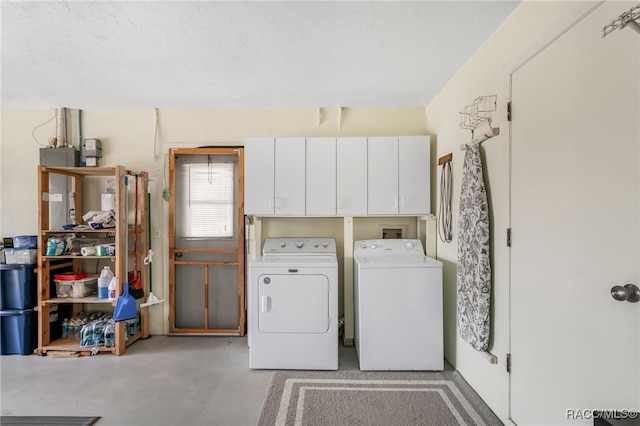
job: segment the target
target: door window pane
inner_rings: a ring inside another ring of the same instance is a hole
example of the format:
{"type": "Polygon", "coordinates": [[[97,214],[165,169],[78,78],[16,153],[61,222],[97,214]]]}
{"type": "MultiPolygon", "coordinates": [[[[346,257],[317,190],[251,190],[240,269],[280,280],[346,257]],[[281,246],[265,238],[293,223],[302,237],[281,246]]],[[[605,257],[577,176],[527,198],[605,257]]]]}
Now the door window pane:
{"type": "Polygon", "coordinates": [[[181,191],[184,196],[184,210],[182,216],[182,224],[183,238],[234,238],[234,196],[235,192],[234,163],[215,163],[210,161],[207,163],[192,163],[183,165],[183,175],[181,191]]]}

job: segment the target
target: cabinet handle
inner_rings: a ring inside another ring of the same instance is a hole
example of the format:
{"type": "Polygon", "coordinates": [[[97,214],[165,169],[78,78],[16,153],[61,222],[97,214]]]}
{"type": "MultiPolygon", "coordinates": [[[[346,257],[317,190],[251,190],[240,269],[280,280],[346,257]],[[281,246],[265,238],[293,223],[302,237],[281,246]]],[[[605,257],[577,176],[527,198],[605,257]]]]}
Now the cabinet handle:
{"type": "Polygon", "coordinates": [[[398,207],[398,197],[394,197],[394,208],[397,209],[398,207]]]}
{"type": "Polygon", "coordinates": [[[400,199],[401,201],[401,205],[400,203],[401,208],[404,208],[405,206],[405,198],[404,196],[400,199]]]}

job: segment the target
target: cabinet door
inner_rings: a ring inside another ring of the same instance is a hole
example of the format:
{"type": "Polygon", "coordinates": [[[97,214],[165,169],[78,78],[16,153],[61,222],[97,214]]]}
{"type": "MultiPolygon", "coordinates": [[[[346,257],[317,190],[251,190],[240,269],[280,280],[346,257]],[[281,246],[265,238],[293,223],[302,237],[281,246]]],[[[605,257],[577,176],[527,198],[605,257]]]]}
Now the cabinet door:
{"type": "Polygon", "coordinates": [[[430,214],[430,136],[405,136],[399,138],[398,148],[399,152],[399,214],[430,214]]]}
{"type": "Polygon", "coordinates": [[[305,138],[276,138],[275,145],[275,215],[305,215],[305,138]]]}
{"type": "Polygon", "coordinates": [[[332,215],[336,214],[336,138],[306,138],[306,214],[311,215],[332,215]]]}
{"type": "Polygon", "coordinates": [[[337,204],[337,215],[358,215],[367,213],[367,137],[346,137],[348,138],[337,138],[337,204]]]}
{"type": "Polygon", "coordinates": [[[247,138],[244,143],[245,149],[244,185],[245,205],[245,213],[251,215],[273,215],[275,203],[274,200],[274,138],[247,138]]]}
{"type": "Polygon", "coordinates": [[[368,214],[398,214],[398,137],[370,137],[368,140],[368,214]]]}

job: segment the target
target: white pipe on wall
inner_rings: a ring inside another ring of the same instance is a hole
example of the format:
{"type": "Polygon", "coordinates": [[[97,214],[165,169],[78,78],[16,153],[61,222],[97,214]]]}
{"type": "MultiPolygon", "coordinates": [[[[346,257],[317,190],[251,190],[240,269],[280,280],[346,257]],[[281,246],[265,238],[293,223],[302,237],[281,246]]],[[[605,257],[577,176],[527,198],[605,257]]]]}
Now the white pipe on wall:
{"type": "Polygon", "coordinates": [[[66,108],[58,108],[57,113],[57,147],[67,147],[66,134],[66,108]]]}

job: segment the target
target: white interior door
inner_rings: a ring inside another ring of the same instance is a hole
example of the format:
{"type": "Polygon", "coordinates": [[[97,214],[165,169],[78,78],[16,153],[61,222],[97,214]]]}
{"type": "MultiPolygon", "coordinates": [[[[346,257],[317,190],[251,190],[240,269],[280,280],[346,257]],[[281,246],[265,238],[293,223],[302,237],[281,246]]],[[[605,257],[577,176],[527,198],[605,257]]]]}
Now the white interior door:
{"type": "Polygon", "coordinates": [[[593,424],[589,409],[638,409],[640,404],[640,303],[618,302],[610,296],[611,286],[629,283],[640,285],[640,179],[639,175],[640,143],[640,35],[628,28],[601,38],[602,27],[632,7],[635,2],[608,2],[596,9],[512,75],[512,100],[513,104],[511,210],[512,241],[511,256],[511,418],[519,425],[564,424],[593,424]]]}

